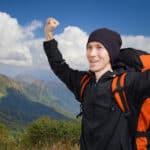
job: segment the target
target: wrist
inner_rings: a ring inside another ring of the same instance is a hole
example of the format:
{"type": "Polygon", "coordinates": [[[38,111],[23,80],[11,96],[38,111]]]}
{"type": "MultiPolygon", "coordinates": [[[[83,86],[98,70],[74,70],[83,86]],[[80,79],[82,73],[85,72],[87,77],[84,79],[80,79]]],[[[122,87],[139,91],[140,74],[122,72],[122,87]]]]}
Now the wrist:
{"type": "Polygon", "coordinates": [[[48,41],[53,39],[53,33],[51,32],[47,32],[49,33],[45,33],[46,40],[48,41]]]}

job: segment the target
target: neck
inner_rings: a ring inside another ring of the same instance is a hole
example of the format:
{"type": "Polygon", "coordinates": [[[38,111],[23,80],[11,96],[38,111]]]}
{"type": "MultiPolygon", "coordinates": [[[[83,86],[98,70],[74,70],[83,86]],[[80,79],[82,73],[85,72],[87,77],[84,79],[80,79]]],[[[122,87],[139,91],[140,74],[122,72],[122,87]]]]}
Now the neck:
{"type": "Polygon", "coordinates": [[[111,65],[110,64],[104,68],[100,70],[95,72],[96,82],[100,79],[102,75],[108,71],[113,72],[111,65]]]}

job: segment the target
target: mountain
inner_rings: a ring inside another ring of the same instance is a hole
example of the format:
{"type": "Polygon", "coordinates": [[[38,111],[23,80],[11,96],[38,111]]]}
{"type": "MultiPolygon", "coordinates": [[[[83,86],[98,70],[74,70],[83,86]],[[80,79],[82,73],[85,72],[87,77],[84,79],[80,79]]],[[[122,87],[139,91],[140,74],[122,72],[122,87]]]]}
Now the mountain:
{"type": "MultiPolygon", "coordinates": [[[[70,118],[55,110],[53,107],[47,106],[44,104],[31,100],[29,96],[25,94],[26,92],[24,91],[29,91],[29,89],[26,89],[21,83],[17,82],[14,80],[9,78],[9,77],[2,75],[0,75],[0,122],[2,122],[6,124],[10,127],[16,129],[17,127],[25,125],[30,122],[40,117],[41,116],[46,115],[54,119],[61,119],[70,120],[70,118]]],[[[32,90],[32,86],[30,89],[31,90],[32,90]]]]}
{"type": "Polygon", "coordinates": [[[15,80],[21,84],[24,89],[23,91],[25,95],[29,95],[27,96],[34,101],[41,103],[54,108],[56,110],[64,114],[64,115],[75,116],[78,112],[79,114],[79,103],[76,101],[74,96],[67,88],[62,82],[54,80],[47,81],[36,79],[35,77],[27,75],[19,75],[15,77],[15,80]]]}

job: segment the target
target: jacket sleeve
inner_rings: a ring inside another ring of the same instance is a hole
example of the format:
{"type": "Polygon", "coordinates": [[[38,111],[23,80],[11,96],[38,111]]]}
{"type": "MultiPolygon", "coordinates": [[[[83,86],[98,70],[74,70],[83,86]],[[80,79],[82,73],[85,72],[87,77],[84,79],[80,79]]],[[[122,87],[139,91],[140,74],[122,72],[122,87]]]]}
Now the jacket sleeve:
{"type": "Polygon", "coordinates": [[[67,63],[65,61],[62,56],[62,55],[59,50],[57,46],[57,42],[54,38],[53,40],[44,42],[43,46],[48,59],[50,65],[53,71],[60,80],[65,83],[68,88],[72,91],[75,96],[77,100],[80,100],[80,95],[79,97],[80,89],[80,81],[85,72],[84,71],[80,71],[71,69],[67,63]]]}
{"type": "Polygon", "coordinates": [[[126,82],[125,80],[126,88],[126,92],[129,94],[127,94],[129,98],[132,102],[133,103],[137,105],[143,101],[144,99],[145,98],[150,97],[150,70],[148,70],[144,72],[131,72],[127,73],[126,82]]]}

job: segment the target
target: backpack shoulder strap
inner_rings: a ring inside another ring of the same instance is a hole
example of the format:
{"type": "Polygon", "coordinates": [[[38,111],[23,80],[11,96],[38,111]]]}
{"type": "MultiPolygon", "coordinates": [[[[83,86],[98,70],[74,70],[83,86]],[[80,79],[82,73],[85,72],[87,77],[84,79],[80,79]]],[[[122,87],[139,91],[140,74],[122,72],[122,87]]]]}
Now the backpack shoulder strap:
{"type": "Polygon", "coordinates": [[[85,89],[91,78],[91,76],[87,73],[86,73],[81,77],[80,84],[80,103],[81,101],[80,108],[80,112],[81,113],[77,114],[76,118],[80,117],[82,115],[83,111],[82,105],[83,99],[83,94],[85,89]]]}
{"type": "Polygon", "coordinates": [[[82,77],[80,83],[80,98],[82,102],[83,100],[83,94],[85,89],[91,78],[91,76],[87,73],[85,73],[82,77]]]}
{"type": "Polygon", "coordinates": [[[126,74],[127,73],[124,73],[118,76],[115,76],[112,82],[112,92],[116,101],[116,102],[123,113],[124,112],[130,112],[130,110],[127,100],[126,95],[124,89],[124,85],[126,74]]]}

